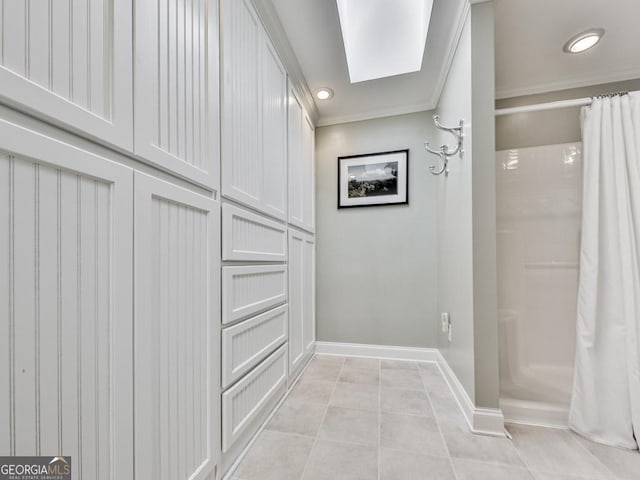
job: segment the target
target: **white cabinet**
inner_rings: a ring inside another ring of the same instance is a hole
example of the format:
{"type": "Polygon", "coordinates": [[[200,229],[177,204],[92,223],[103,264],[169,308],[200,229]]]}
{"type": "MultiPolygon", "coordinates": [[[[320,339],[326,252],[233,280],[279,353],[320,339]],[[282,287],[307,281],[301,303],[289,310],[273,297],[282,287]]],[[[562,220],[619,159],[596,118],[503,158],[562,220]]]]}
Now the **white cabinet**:
{"type": "Polygon", "coordinates": [[[220,295],[219,274],[219,202],[149,176],[135,172],[135,378],[136,478],[202,479],[210,475],[218,461],[220,445],[219,424],[220,295]]]}
{"type": "Polygon", "coordinates": [[[293,89],[289,88],[288,128],[288,165],[289,169],[288,178],[289,200],[289,223],[309,232],[313,232],[315,228],[315,204],[314,200],[315,192],[314,165],[314,138],[315,132],[313,126],[293,89]]]}
{"type": "Polygon", "coordinates": [[[0,21],[0,101],[57,124],[88,135],[103,142],[116,145],[127,150],[132,150],[132,9],[130,0],[56,0],[52,3],[44,1],[21,1],[9,0],[2,3],[0,21]]]}
{"type": "Polygon", "coordinates": [[[218,99],[219,95],[218,28],[218,0],[161,0],[157,1],[137,0],[135,4],[136,20],[135,65],[135,153],[147,161],[158,165],[192,181],[213,189],[218,189],[219,145],[218,99]]]}
{"type": "Polygon", "coordinates": [[[222,192],[224,196],[283,220],[287,220],[287,174],[286,73],[254,9],[249,0],[224,0],[222,7],[222,66],[223,72],[222,97],[222,192]]]}
{"type": "Polygon", "coordinates": [[[28,130],[0,120],[0,248],[0,335],[5,345],[0,361],[0,383],[5,393],[0,397],[0,455],[26,456],[52,453],[72,456],[75,477],[133,479],[133,457],[132,239],[133,171],[129,168],[28,130]]]}
{"type": "Polygon", "coordinates": [[[315,339],[315,240],[312,235],[290,228],[289,233],[289,262],[288,266],[289,272],[289,378],[295,377],[301,367],[312,352],[315,339]]]}

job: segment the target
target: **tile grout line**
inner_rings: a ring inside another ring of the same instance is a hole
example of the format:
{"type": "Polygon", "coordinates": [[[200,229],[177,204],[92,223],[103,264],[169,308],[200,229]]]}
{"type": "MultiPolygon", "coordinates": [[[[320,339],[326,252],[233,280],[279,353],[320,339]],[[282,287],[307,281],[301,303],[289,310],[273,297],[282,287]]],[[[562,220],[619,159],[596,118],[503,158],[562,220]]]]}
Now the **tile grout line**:
{"type": "Polygon", "coordinates": [[[444,445],[448,460],[455,480],[461,480],[453,463],[453,459],[451,455],[450,451],[444,436],[440,425],[440,421],[433,406],[429,390],[426,386],[422,375],[420,375],[428,401],[432,411],[434,420],[435,420],[438,431],[440,438],[444,445]]]}
{"type": "MultiPolygon", "coordinates": [[[[584,445],[576,438],[573,436],[578,434],[574,433],[569,429],[565,430],[565,431],[572,441],[579,445],[580,449],[581,448],[588,453],[587,454],[596,459],[597,462],[605,468],[607,472],[611,473],[617,480],[620,476],[616,474],[593,453],[584,445]]],[[[586,437],[582,437],[586,439],[584,440],[590,441],[586,437]]],[[[596,443],[598,442],[593,442],[596,443]]]]}
{"type": "MultiPolygon", "coordinates": [[[[342,363],[338,374],[336,379],[330,396],[328,401],[321,421],[308,457],[299,480],[303,480],[306,473],[314,450],[317,444],[319,438],[319,434],[326,417],[332,397],[335,392],[339,378],[344,368],[346,358],[342,357],[342,363]]],[[[318,354],[315,354],[312,360],[316,358],[318,354]]]]}

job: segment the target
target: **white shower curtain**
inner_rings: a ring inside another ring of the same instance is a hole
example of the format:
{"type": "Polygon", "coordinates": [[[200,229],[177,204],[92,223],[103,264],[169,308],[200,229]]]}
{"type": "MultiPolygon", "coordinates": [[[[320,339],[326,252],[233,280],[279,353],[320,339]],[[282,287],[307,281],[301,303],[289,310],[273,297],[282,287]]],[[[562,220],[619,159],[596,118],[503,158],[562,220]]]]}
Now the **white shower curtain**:
{"type": "Polygon", "coordinates": [[[591,106],[582,108],[582,123],[584,176],[582,234],[580,264],[575,379],[569,418],[570,427],[578,433],[600,443],[633,449],[637,449],[640,441],[640,141],[640,91],[629,94],[595,99],[591,106]]]}

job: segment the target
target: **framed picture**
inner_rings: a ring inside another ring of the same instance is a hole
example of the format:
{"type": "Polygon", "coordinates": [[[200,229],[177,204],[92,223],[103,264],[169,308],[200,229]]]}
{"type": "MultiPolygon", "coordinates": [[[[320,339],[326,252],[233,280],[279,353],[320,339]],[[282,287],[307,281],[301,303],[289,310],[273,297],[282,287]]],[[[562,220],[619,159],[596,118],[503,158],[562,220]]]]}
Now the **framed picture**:
{"type": "Polygon", "coordinates": [[[401,150],[368,154],[338,157],[338,208],[342,208],[402,204],[408,204],[408,150],[401,150]]]}

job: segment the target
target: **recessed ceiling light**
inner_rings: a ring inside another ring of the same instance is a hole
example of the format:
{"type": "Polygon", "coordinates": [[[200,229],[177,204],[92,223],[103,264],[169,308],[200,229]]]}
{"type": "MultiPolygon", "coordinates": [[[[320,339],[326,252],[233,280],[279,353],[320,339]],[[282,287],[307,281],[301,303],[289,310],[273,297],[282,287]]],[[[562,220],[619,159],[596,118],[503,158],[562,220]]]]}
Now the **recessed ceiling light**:
{"type": "Polygon", "coordinates": [[[597,44],[605,33],[605,30],[600,28],[594,28],[580,33],[574,36],[564,45],[563,50],[568,53],[581,53],[591,48],[597,44]]]}
{"type": "Polygon", "coordinates": [[[317,89],[315,93],[316,97],[320,100],[327,100],[333,97],[334,93],[330,88],[326,87],[322,87],[322,88],[317,89]]]}

